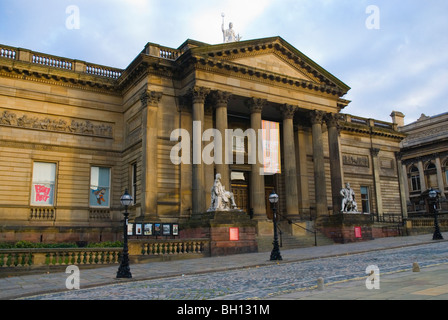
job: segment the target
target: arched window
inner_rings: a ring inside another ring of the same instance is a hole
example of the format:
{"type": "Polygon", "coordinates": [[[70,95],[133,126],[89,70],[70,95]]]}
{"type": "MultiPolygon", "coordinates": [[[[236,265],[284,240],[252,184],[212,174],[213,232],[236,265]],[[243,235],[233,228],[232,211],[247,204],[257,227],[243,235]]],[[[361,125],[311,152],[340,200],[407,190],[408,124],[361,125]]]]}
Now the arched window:
{"type": "Polygon", "coordinates": [[[420,191],[421,189],[420,176],[418,168],[414,165],[412,165],[409,170],[409,173],[411,188],[412,191],[420,191]]]}

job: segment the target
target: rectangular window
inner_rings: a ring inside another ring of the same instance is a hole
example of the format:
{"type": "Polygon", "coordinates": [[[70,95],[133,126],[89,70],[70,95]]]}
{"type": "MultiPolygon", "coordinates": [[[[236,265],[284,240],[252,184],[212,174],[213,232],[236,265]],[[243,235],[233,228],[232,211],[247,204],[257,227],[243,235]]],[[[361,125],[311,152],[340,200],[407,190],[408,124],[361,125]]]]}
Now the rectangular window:
{"type": "Polygon", "coordinates": [[[369,192],[369,187],[365,186],[361,186],[361,194],[362,208],[362,212],[366,213],[370,213],[370,209],[369,192]]]}
{"type": "Polygon", "coordinates": [[[90,190],[89,201],[90,207],[101,207],[110,208],[110,168],[100,167],[91,167],[91,175],[90,190]]]}
{"type": "Polygon", "coordinates": [[[132,192],[131,194],[133,198],[133,204],[136,204],[137,202],[137,163],[133,163],[131,166],[131,176],[132,192]]]}
{"type": "Polygon", "coordinates": [[[34,162],[33,167],[33,174],[31,196],[31,205],[36,206],[54,206],[55,185],[56,177],[56,163],[34,162]]]}

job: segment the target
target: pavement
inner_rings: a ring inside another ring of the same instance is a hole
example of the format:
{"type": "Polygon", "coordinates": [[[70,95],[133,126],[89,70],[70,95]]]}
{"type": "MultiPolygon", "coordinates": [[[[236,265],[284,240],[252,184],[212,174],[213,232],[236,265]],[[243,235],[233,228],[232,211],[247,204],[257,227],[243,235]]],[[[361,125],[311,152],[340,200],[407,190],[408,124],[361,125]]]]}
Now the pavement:
{"type": "MultiPolygon", "coordinates": [[[[269,261],[270,253],[266,252],[234,255],[230,256],[156,262],[131,265],[132,279],[116,279],[118,265],[88,269],[80,268],[80,285],[81,289],[93,288],[102,286],[147,280],[169,278],[180,276],[206,274],[221,271],[237,270],[249,268],[282,264],[370,252],[375,251],[447,242],[448,240],[432,241],[432,234],[423,235],[374,239],[370,241],[345,244],[338,244],[323,246],[282,250],[283,261],[269,261]]],[[[448,263],[441,263],[421,268],[419,272],[413,272],[409,270],[397,271],[381,275],[380,289],[366,290],[366,277],[345,280],[340,282],[326,283],[320,288],[315,287],[301,290],[296,290],[275,296],[273,300],[339,300],[376,299],[380,300],[397,299],[409,300],[448,299],[448,263]]],[[[69,274],[62,272],[11,276],[0,278],[0,300],[10,300],[57,292],[67,292],[66,281],[69,274]]],[[[448,233],[442,233],[444,239],[448,239],[448,233]]]]}

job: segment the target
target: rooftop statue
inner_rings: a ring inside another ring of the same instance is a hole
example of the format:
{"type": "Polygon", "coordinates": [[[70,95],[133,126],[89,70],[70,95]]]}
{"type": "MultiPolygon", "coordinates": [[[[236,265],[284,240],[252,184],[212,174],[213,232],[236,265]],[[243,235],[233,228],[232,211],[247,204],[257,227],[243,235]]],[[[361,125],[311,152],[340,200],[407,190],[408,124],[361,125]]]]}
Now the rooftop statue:
{"type": "Polygon", "coordinates": [[[221,182],[221,175],[218,173],[216,176],[214,184],[211,190],[211,205],[207,212],[216,211],[225,211],[236,210],[238,209],[234,199],[234,195],[231,191],[226,191],[224,187],[221,182]]]}
{"type": "Polygon", "coordinates": [[[222,17],[223,19],[222,23],[223,41],[225,43],[240,41],[242,37],[240,37],[239,33],[237,36],[235,32],[233,29],[233,24],[231,21],[229,24],[229,29],[225,29],[224,24],[224,19],[225,15],[226,14],[222,13],[222,17]]]}

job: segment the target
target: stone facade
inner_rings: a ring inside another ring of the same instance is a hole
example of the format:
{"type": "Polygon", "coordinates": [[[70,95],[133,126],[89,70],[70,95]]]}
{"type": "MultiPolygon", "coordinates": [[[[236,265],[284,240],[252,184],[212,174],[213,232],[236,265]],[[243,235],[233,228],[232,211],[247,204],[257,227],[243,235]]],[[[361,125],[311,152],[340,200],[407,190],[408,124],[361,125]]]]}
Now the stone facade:
{"type": "Polygon", "coordinates": [[[441,114],[429,117],[423,114],[418,120],[407,125],[400,126],[399,130],[408,136],[402,141],[400,157],[401,163],[401,173],[405,182],[404,185],[405,198],[407,202],[409,214],[414,215],[420,213],[428,212],[428,211],[420,194],[430,188],[438,189],[441,193],[441,210],[447,212],[448,206],[446,199],[448,192],[448,113],[441,114]]]}
{"type": "Polygon", "coordinates": [[[136,202],[130,209],[130,221],[142,223],[149,222],[178,223],[182,226],[204,214],[210,205],[211,191],[215,174],[220,172],[225,188],[234,192],[238,207],[252,215],[257,235],[272,234],[272,213],[267,197],[273,189],[280,195],[279,212],[282,218],[297,222],[337,214],[340,210],[339,190],[348,181],[359,196],[358,202],[368,213],[401,215],[403,201],[400,190],[400,167],[397,157],[404,134],[397,130],[397,124],[362,118],[341,112],[350,102],[342,98],[350,88],[281,38],[269,38],[214,45],[188,40],[176,50],[149,43],[125,70],[0,45],[0,198],[1,240],[67,241],[72,239],[88,241],[112,240],[121,238],[122,210],[119,199],[127,188],[136,202]],[[199,139],[207,129],[215,128],[223,134],[228,129],[253,129],[257,136],[265,120],[277,123],[280,129],[280,144],[281,174],[261,175],[262,164],[248,162],[248,137],[233,143],[229,158],[243,155],[243,163],[207,163],[201,160],[201,152],[211,145],[209,141],[199,139]],[[191,135],[190,150],[182,150],[182,156],[189,160],[177,164],[172,161],[173,150],[180,141],[172,135],[178,128],[191,135]]]}

